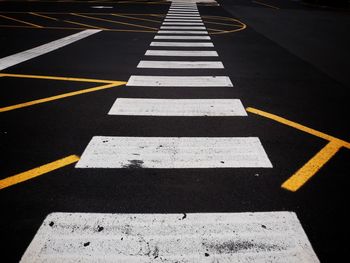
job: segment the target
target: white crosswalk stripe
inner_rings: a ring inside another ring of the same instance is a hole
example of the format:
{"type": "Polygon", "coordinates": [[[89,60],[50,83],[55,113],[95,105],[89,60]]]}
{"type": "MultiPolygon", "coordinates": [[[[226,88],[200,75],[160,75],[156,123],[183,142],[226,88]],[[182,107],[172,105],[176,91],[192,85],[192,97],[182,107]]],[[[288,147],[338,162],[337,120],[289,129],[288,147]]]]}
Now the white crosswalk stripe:
{"type": "Polygon", "coordinates": [[[167,47],[212,47],[214,46],[213,43],[209,42],[151,42],[150,46],[167,47]]]}
{"type": "Polygon", "coordinates": [[[291,212],[257,212],[255,213],[198,213],[176,214],[111,214],[89,213],[53,213],[47,216],[22,258],[21,263],[36,262],[119,262],[123,263],[158,262],[244,262],[248,263],[261,262],[302,262],[315,263],[319,261],[295,213],[291,212]]]}
{"type": "Polygon", "coordinates": [[[218,61],[152,61],[141,60],[138,65],[137,68],[161,68],[166,69],[164,68],[175,69],[173,68],[180,69],[200,69],[204,68],[209,69],[220,69],[224,68],[222,62],[218,61]]]}
{"type": "Polygon", "coordinates": [[[153,38],[158,40],[161,39],[181,40],[208,40],[212,39],[208,36],[175,36],[161,35],[157,35],[153,38]]]}
{"type": "Polygon", "coordinates": [[[150,116],[248,116],[240,100],[238,99],[153,99],[131,98],[118,98],[113,105],[108,115],[127,115],[150,116]]]}
{"type": "Polygon", "coordinates": [[[218,55],[219,54],[215,51],[211,51],[193,50],[189,51],[181,50],[147,50],[145,54],[147,56],[163,56],[182,57],[217,57],[218,55]]]}
{"type": "Polygon", "coordinates": [[[143,76],[139,75],[132,75],[128,81],[127,86],[137,86],[160,87],[233,87],[230,78],[226,76],[151,76],[147,75],[143,76]]]}

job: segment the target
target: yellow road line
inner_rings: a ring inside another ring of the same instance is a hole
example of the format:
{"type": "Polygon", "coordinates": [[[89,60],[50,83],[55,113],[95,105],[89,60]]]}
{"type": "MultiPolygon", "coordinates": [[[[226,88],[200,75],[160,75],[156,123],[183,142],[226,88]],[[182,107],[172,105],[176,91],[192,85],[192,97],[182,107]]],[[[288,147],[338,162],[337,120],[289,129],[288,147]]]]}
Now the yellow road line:
{"type": "Polygon", "coordinates": [[[53,76],[34,75],[18,74],[0,73],[0,77],[7,77],[24,78],[43,79],[53,80],[70,81],[84,82],[103,83],[118,83],[121,81],[111,80],[92,79],[84,78],[65,77],[53,76]]]}
{"type": "Polygon", "coordinates": [[[95,17],[89,16],[73,13],[70,13],[73,15],[83,17],[85,18],[98,20],[112,23],[121,24],[131,26],[137,27],[150,29],[155,30],[157,30],[157,28],[156,28],[145,26],[129,23],[122,22],[106,19],[99,18],[95,17]]]}
{"type": "Polygon", "coordinates": [[[33,26],[34,27],[41,28],[42,26],[31,23],[24,21],[13,18],[3,15],[0,14],[0,17],[10,20],[16,21],[22,23],[33,26]]]}
{"type": "Polygon", "coordinates": [[[145,21],[159,23],[162,22],[158,20],[154,20],[142,18],[137,18],[129,16],[123,15],[114,14],[110,14],[110,15],[118,17],[130,18],[131,19],[145,21]]]}
{"type": "Polygon", "coordinates": [[[47,164],[38,167],[18,174],[13,176],[8,177],[4,179],[0,180],[0,190],[19,183],[26,181],[47,173],[58,169],[71,164],[76,163],[79,159],[79,157],[75,155],[70,155],[70,156],[63,158],[47,164]]]}
{"type": "Polygon", "coordinates": [[[79,25],[90,28],[93,28],[103,30],[107,30],[104,28],[94,26],[81,23],[68,20],[62,20],[65,22],[74,24],[79,25]]]}
{"type": "Polygon", "coordinates": [[[304,165],[295,173],[281,185],[282,188],[293,192],[297,191],[323,167],[339,150],[342,146],[350,150],[350,143],[345,141],[321,132],[297,123],[278,116],[273,114],[262,111],[254,108],[248,107],[246,110],[249,112],[265,117],[283,124],[294,128],[326,140],[329,141],[328,144],[315,155],[304,165]]]}
{"type": "Polygon", "coordinates": [[[254,108],[248,107],[246,110],[249,112],[266,117],[267,118],[271,119],[284,124],[313,135],[317,137],[319,137],[328,141],[336,141],[344,147],[350,149],[350,143],[332,136],[313,129],[297,123],[278,116],[273,114],[262,111],[254,108]]]}
{"type": "Polygon", "coordinates": [[[339,150],[343,146],[336,141],[331,141],[313,157],[291,177],[283,183],[281,187],[285,189],[293,192],[297,191],[301,187],[327,163],[339,150]]]}
{"type": "Polygon", "coordinates": [[[83,94],[91,92],[93,92],[118,86],[126,84],[126,82],[115,82],[108,84],[104,85],[86,89],[76,91],[62,94],[45,98],[35,100],[10,106],[0,108],[0,112],[5,112],[18,109],[35,105],[48,102],[65,98],[83,94]]]}
{"type": "Polygon", "coordinates": [[[31,14],[32,14],[32,15],[48,19],[56,21],[58,21],[58,19],[56,18],[51,17],[37,13],[33,12],[28,13],[31,14]]]}
{"type": "Polygon", "coordinates": [[[278,10],[281,9],[277,7],[272,5],[267,4],[262,2],[256,1],[251,1],[254,3],[269,7],[274,9],[278,10]]]}

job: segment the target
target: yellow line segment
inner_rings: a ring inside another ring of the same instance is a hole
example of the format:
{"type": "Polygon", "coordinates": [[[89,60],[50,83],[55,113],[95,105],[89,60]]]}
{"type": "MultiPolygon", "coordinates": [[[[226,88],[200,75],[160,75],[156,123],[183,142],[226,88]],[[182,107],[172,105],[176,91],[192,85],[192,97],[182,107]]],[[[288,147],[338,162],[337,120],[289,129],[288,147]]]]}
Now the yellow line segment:
{"type": "Polygon", "coordinates": [[[246,110],[249,112],[268,118],[294,128],[305,132],[328,141],[336,141],[344,147],[350,149],[350,143],[332,136],[313,129],[297,123],[278,116],[264,111],[249,107],[246,110]]]}
{"type": "Polygon", "coordinates": [[[315,174],[338,152],[342,145],[335,141],[331,141],[313,157],[291,177],[283,183],[281,187],[285,189],[293,192],[297,191],[301,187],[315,174]]]}
{"type": "Polygon", "coordinates": [[[251,1],[254,3],[262,5],[268,7],[278,10],[281,9],[277,7],[272,5],[267,4],[262,2],[256,1],[251,1]]]}
{"type": "Polygon", "coordinates": [[[63,158],[47,164],[38,167],[18,174],[13,176],[8,177],[4,179],[0,180],[0,190],[19,183],[26,181],[44,174],[63,167],[69,165],[78,161],[79,157],[75,155],[70,155],[70,156],[63,158]]]}
{"type": "Polygon", "coordinates": [[[305,132],[315,136],[329,141],[327,145],[323,148],[315,155],[302,167],[293,175],[288,179],[281,185],[282,188],[293,192],[297,191],[301,187],[311,178],[338,152],[341,147],[344,147],[350,149],[350,143],[345,141],[321,132],[297,123],[278,116],[273,114],[262,111],[254,108],[249,107],[245,109],[249,112],[268,118],[286,125],[305,132]]]}
{"type": "Polygon", "coordinates": [[[45,18],[51,20],[58,21],[58,19],[56,18],[51,17],[37,13],[33,12],[30,12],[29,14],[40,17],[45,18]]]}
{"type": "Polygon", "coordinates": [[[33,26],[39,28],[43,27],[42,26],[31,23],[24,21],[13,18],[3,15],[0,14],[0,17],[10,20],[16,21],[22,23],[33,26]]]}
{"type": "Polygon", "coordinates": [[[78,95],[82,94],[101,90],[118,86],[125,84],[127,83],[125,82],[116,82],[112,83],[96,87],[67,93],[62,94],[45,98],[31,101],[14,105],[1,108],[0,107],[0,112],[4,112],[35,105],[52,101],[64,98],[78,95]]]}
{"type": "Polygon", "coordinates": [[[84,78],[65,77],[53,76],[34,75],[20,74],[14,74],[4,73],[0,73],[0,77],[9,77],[24,78],[43,79],[53,80],[70,81],[84,82],[103,83],[116,83],[121,81],[111,80],[92,79],[84,78]]]}

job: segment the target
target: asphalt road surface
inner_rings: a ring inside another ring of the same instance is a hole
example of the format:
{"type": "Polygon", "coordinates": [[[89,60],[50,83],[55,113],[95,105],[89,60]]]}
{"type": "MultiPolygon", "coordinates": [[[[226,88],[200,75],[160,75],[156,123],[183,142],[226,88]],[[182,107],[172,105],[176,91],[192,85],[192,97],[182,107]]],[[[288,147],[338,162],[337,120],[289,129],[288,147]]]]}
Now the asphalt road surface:
{"type": "Polygon", "coordinates": [[[134,262],[284,262],[336,262],[347,257],[348,229],[348,193],[350,161],[348,89],[350,84],[349,64],[349,10],[306,5],[299,1],[277,0],[252,1],[248,0],[200,1],[174,1],[108,0],[104,1],[0,1],[0,208],[1,262],[48,262],[134,262]]]}

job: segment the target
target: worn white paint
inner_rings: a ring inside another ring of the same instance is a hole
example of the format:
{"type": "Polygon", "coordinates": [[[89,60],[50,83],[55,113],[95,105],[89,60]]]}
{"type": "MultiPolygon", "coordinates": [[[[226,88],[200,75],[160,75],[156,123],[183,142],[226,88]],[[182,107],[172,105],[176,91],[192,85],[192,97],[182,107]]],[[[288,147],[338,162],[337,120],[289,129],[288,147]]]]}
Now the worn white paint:
{"type": "Polygon", "coordinates": [[[83,153],[80,159],[76,165],[76,168],[151,168],[164,169],[207,168],[271,168],[272,165],[261,144],[259,138],[255,137],[123,137],[101,136],[94,136],[83,153]]]}
{"type": "Polygon", "coordinates": [[[183,18],[186,17],[184,18],[191,17],[189,18],[194,17],[200,17],[200,15],[198,14],[176,14],[168,13],[166,17],[169,18],[175,17],[179,18],[183,18]]]}
{"type": "Polygon", "coordinates": [[[163,22],[162,26],[163,25],[204,25],[204,23],[200,22],[163,22]]]}
{"type": "Polygon", "coordinates": [[[168,15],[164,18],[167,19],[184,19],[197,20],[201,20],[201,17],[199,16],[188,16],[172,15],[174,16],[170,15],[168,15]]]}
{"type": "Polygon", "coordinates": [[[204,22],[200,19],[165,19],[164,22],[204,22]]]}
{"type": "Polygon", "coordinates": [[[149,116],[248,116],[240,100],[238,99],[155,99],[133,98],[118,98],[113,105],[108,114],[111,115],[126,115],[149,116]]]}
{"type": "Polygon", "coordinates": [[[205,35],[209,33],[206,31],[195,31],[187,30],[189,31],[185,30],[182,31],[178,30],[179,31],[171,30],[160,30],[159,29],[158,34],[203,34],[205,35]]]}
{"type": "Polygon", "coordinates": [[[161,61],[141,60],[138,65],[137,68],[153,68],[174,69],[223,69],[224,67],[222,63],[223,62],[217,61],[161,61]]]}
{"type": "Polygon", "coordinates": [[[160,29],[183,29],[188,30],[186,29],[197,30],[203,30],[207,29],[203,26],[161,26],[160,29]]]}
{"type": "Polygon", "coordinates": [[[208,40],[212,39],[208,36],[177,36],[161,35],[157,35],[153,38],[157,40],[161,39],[178,40],[208,40]]]}
{"type": "Polygon", "coordinates": [[[31,49],[12,55],[5,57],[0,59],[0,71],[10,67],[29,60],[42,55],[53,51],[60,48],[97,33],[101,31],[101,30],[88,29],[72,35],[65,37],[31,49]]]}
{"type": "Polygon", "coordinates": [[[41,226],[21,259],[21,263],[35,263],[52,262],[57,263],[80,262],[119,262],[123,263],[162,262],[184,263],[193,262],[210,263],[217,262],[228,263],[237,262],[254,263],[258,262],[305,263],[318,263],[319,261],[295,213],[291,212],[257,212],[253,213],[198,213],[176,214],[113,214],[91,213],[53,213],[48,215],[41,226]]]}
{"type": "Polygon", "coordinates": [[[168,47],[212,47],[214,46],[213,43],[209,42],[151,42],[150,46],[168,47]]]}
{"type": "Polygon", "coordinates": [[[199,12],[197,11],[176,11],[172,10],[174,11],[168,11],[167,15],[168,13],[168,15],[171,14],[178,14],[182,15],[180,14],[190,15],[192,14],[199,15],[199,12]]]}
{"type": "Polygon", "coordinates": [[[233,87],[229,77],[225,76],[152,76],[132,75],[129,80],[126,86],[141,86],[162,87],[233,87]]]}
{"type": "Polygon", "coordinates": [[[185,57],[217,57],[218,55],[219,54],[215,51],[208,51],[194,50],[190,51],[176,50],[147,50],[145,54],[147,56],[166,56],[185,57]]]}

